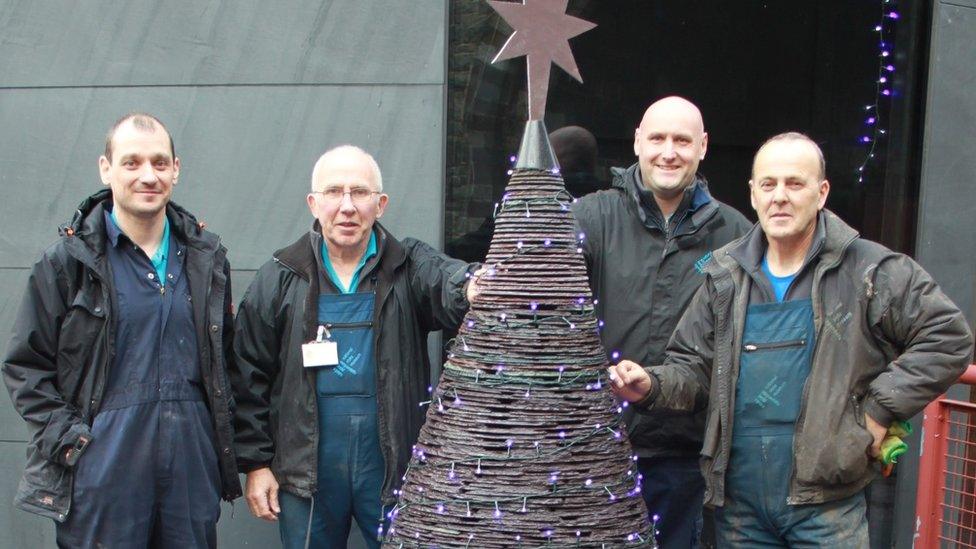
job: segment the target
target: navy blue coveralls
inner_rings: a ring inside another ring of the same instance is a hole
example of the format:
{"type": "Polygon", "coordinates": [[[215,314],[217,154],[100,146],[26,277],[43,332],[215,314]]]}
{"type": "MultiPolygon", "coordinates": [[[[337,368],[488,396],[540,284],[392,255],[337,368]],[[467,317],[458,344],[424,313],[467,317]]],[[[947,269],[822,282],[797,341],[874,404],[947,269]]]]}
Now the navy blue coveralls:
{"type": "Polygon", "coordinates": [[[184,272],[185,248],[166,228],[160,251],[169,256],[157,258],[156,265],[166,264],[164,282],[154,262],[125,236],[108,213],[104,215],[109,244],[106,253],[113,277],[116,340],[103,403],[93,421],[92,440],[76,465],[71,514],[66,522],[57,526],[57,540],[59,547],[164,548],[216,547],[216,524],[219,517],[220,482],[211,416],[205,401],[187,277],[184,272]]]}
{"type": "Polygon", "coordinates": [[[776,277],[770,273],[764,258],[762,272],[774,290],[776,301],[750,304],[747,310],[740,354],[734,409],[731,456],[726,475],[726,496],[724,506],[715,510],[718,547],[819,547],[858,548],[866,541],[865,502],[863,492],[842,500],[812,505],[791,505],[787,504],[793,468],[793,436],[803,397],[803,389],[810,371],[816,337],[811,297],[784,300],[796,276],[776,277]]]}
{"type": "Polygon", "coordinates": [[[318,486],[313,498],[307,499],[285,492],[279,494],[280,511],[279,520],[282,543],[286,549],[309,547],[320,549],[345,549],[350,530],[350,519],[354,518],[368,547],[379,548],[377,528],[383,521],[381,495],[385,466],[379,439],[376,391],[376,368],[374,336],[375,277],[363,276],[376,268],[377,242],[374,233],[347,289],[333,269],[324,245],[317,255],[321,259],[318,322],[329,330],[328,339],[337,343],[339,365],[316,368],[316,389],[319,429],[318,456],[318,486]],[[332,286],[338,293],[328,292],[332,286]]]}

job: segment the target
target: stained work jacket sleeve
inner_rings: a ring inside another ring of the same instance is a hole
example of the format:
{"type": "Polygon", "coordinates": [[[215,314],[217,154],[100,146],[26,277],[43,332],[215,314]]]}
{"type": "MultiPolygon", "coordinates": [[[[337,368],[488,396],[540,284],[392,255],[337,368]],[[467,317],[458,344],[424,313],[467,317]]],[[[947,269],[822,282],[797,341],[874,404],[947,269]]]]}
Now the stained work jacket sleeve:
{"type": "Polygon", "coordinates": [[[965,370],[972,358],[973,338],[963,314],[941,290],[928,273],[909,257],[899,254],[880,263],[868,290],[871,300],[869,311],[876,333],[897,355],[871,383],[864,404],[864,411],[884,427],[897,419],[909,419],[922,410],[929,402],[948,389],[965,370]]]}
{"type": "Polygon", "coordinates": [[[15,409],[26,421],[31,437],[31,443],[45,459],[72,467],[81,452],[73,452],[70,462],[66,459],[67,450],[76,446],[82,448],[79,439],[83,436],[90,441],[91,435],[88,425],[83,421],[75,407],[65,400],[58,388],[58,357],[60,345],[90,345],[91,341],[59,342],[62,323],[72,321],[75,315],[105,314],[88,309],[83,302],[69,308],[67,304],[67,284],[55,257],[49,252],[33,265],[3,365],[3,377],[15,409]]]}
{"type": "Polygon", "coordinates": [[[714,352],[714,317],[712,307],[712,291],[710,281],[706,281],[698,290],[679,321],[667,347],[665,364],[646,368],[652,379],[652,389],[645,399],[637,404],[638,409],[644,408],[648,411],[660,412],[691,413],[707,408],[714,352]]]}
{"type": "Polygon", "coordinates": [[[280,366],[280,344],[283,326],[278,326],[278,309],[284,287],[280,279],[288,275],[272,261],[259,270],[241,302],[234,324],[233,348],[234,360],[229,366],[229,375],[236,405],[235,423],[235,444],[240,470],[246,473],[259,468],[270,466],[275,453],[274,441],[271,434],[270,416],[272,387],[280,366]]]}
{"type": "Polygon", "coordinates": [[[469,307],[465,293],[469,274],[474,272],[479,265],[453,259],[423,242],[412,238],[406,238],[402,242],[409,259],[409,279],[415,302],[418,306],[418,316],[425,332],[443,329],[455,329],[460,323],[469,307]]]}

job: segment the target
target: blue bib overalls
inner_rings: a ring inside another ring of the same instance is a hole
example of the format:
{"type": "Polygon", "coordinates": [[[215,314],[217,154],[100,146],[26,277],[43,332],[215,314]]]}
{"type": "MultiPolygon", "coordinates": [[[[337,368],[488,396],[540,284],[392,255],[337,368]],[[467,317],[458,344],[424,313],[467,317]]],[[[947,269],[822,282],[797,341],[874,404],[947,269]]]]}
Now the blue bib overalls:
{"type": "Polygon", "coordinates": [[[279,517],[282,542],[286,549],[306,547],[306,535],[309,547],[323,549],[345,549],[350,529],[350,519],[354,517],[368,546],[378,548],[377,529],[382,521],[381,493],[385,467],[379,440],[377,413],[373,315],[375,304],[375,293],[323,294],[319,296],[318,322],[328,329],[332,340],[338,344],[339,365],[318,367],[315,375],[319,428],[318,459],[318,487],[313,499],[302,498],[286,492],[280,493],[281,513],[279,517]]]}
{"type": "Polygon", "coordinates": [[[859,547],[857,528],[862,527],[865,507],[863,493],[843,500],[817,505],[787,505],[793,469],[793,435],[803,396],[803,388],[810,371],[815,340],[815,331],[810,298],[776,303],[750,305],[747,312],[740,355],[735,399],[731,454],[726,476],[726,496],[724,506],[716,510],[716,533],[719,547],[859,547]]]}
{"type": "Polygon", "coordinates": [[[216,547],[216,525],[220,511],[220,480],[212,423],[204,392],[188,282],[183,269],[185,252],[176,240],[171,240],[165,285],[161,284],[148,258],[121,235],[117,245],[108,246],[107,255],[112,268],[116,303],[115,357],[109,369],[105,397],[92,425],[93,439],[75,466],[72,505],[67,521],[57,527],[57,540],[60,547],[165,548],[216,547]]]}

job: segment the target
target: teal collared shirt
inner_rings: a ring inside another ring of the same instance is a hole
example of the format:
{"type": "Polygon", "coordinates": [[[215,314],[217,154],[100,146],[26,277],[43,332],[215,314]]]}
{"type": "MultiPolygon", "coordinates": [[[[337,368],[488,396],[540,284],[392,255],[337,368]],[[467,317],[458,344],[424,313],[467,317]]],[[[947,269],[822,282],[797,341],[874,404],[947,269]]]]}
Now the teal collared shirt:
{"type": "Polygon", "coordinates": [[[325,239],[322,240],[321,249],[322,262],[328,276],[335,286],[339,289],[340,293],[345,294],[355,293],[359,286],[361,272],[368,260],[377,255],[377,241],[375,232],[371,232],[366,251],[356,267],[348,289],[343,285],[335,271],[330,260],[325,239]]]}
{"type": "MultiPolygon", "coordinates": [[[[156,272],[160,285],[165,286],[168,261],[170,238],[170,224],[167,217],[164,217],[164,227],[161,241],[156,251],[150,260],[156,272]]],[[[116,215],[113,208],[110,215],[111,219],[115,226],[121,231],[116,215]]]]}

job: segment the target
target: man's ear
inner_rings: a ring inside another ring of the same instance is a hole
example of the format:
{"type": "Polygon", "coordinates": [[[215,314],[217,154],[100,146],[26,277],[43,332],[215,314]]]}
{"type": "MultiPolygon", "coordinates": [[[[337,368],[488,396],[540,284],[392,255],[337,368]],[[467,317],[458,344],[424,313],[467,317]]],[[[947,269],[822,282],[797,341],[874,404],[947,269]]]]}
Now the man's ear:
{"type": "Polygon", "coordinates": [[[376,218],[380,218],[383,214],[388,203],[389,197],[387,194],[382,194],[382,192],[379,196],[379,200],[378,209],[377,213],[376,218]]]}
{"type": "Polygon", "coordinates": [[[103,155],[99,157],[98,163],[100,175],[101,180],[103,184],[107,186],[111,183],[108,173],[111,167],[111,162],[103,155]]]}
{"type": "Polygon", "coordinates": [[[828,180],[824,179],[820,184],[819,193],[820,197],[819,198],[818,211],[824,208],[828,197],[830,188],[830,184],[828,180]]]}

